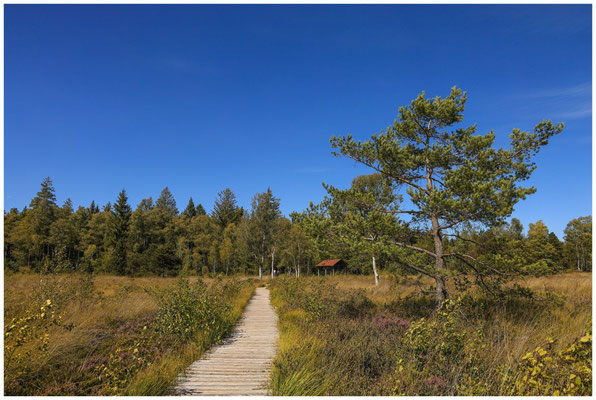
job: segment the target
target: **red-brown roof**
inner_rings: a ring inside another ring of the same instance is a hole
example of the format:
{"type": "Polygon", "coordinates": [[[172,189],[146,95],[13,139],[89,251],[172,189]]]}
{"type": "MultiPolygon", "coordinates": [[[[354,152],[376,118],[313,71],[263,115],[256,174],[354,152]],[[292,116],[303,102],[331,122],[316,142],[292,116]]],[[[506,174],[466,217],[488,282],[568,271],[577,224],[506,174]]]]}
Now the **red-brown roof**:
{"type": "Polygon", "coordinates": [[[320,263],[315,266],[319,267],[329,267],[336,266],[338,263],[344,261],[341,259],[332,259],[330,260],[324,260],[320,262],[320,263]]]}

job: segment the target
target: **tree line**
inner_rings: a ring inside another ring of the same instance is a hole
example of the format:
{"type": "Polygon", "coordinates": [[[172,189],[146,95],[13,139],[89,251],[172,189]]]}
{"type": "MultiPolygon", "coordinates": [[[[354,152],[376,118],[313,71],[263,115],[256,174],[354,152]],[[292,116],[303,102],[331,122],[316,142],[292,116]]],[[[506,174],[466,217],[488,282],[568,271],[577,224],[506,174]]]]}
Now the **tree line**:
{"type": "Polygon", "coordinates": [[[101,208],[92,201],[88,207],[81,206],[74,210],[71,200],[67,199],[62,206],[58,206],[52,180],[48,177],[41,183],[41,189],[28,206],[21,211],[14,208],[5,214],[5,268],[12,270],[27,267],[34,271],[77,271],[133,275],[153,274],[163,276],[177,275],[182,270],[202,274],[230,274],[241,273],[262,275],[283,268],[283,272],[300,274],[302,270],[308,272],[313,261],[312,245],[299,226],[281,215],[279,199],[275,197],[270,189],[253,197],[250,211],[238,206],[235,195],[229,188],[218,193],[212,212],[208,215],[202,204],[196,204],[191,197],[181,213],[170,190],[166,186],[155,202],[151,197],[141,200],[134,210],[130,206],[125,190],[121,191],[113,204],[109,203],[101,208]]]}
{"type": "MultiPolygon", "coordinates": [[[[297,275],[313,273],[312,267],[321,259],[342,258],[348,262],[348,272],[378,275],[380,269],[396,273],[411,273],[405,265],[408,260],[398,247],[359,239],[361,233],[343,234],[342,218],[349,218],[348,206],[338,211],[337,199],[334,204],[327,199],[300,213],[294,212],[286,219],[279,210],[280,200],[269,190],[254,196],[249,211],[237,205],[235,194],[229,188],[219,192],[211,214],[190,198],[186,207],[180,213],[169,189],[165,187],[156,201],[150,197],[142,200],[133,211],[123,189],[113,204],[109,203],[101,208],[92,201],[88,207],[81,206],[74,210],[70,198],[58,207],[52,181],[47,177],[29,206],[20,211],[16,207],[5,213],[5,269],[16,271],[23,267],[42,272],[73,271],[108,273],[123,275],[176,275],[182,270],[202,274],[264,274],[273,271],[297,275]]],[[[486,259],[498,257],[508,260],[518,272],[547,273],[568,269],[591,271],[591,216],[575,218],[568,223],[561,241],[541,220],[529,225],[527,235],[518,219],[486,229],[470,225],[456,237],[446,239],[446,247],[463,249],[486,259]]],[[[384,222],[370,210],[376,205],[392,203],[390,192],[379,183],[380,174],[356,177],[348,192],[359,193],[356,202],[378,238],[397,226],[391,219],[384,222]]],[[[338,189],[327,187],[338,199],[343,197],[338,189]]],[[[419,246],[427,245],[423,239],[418,241],[419,246]]]]}

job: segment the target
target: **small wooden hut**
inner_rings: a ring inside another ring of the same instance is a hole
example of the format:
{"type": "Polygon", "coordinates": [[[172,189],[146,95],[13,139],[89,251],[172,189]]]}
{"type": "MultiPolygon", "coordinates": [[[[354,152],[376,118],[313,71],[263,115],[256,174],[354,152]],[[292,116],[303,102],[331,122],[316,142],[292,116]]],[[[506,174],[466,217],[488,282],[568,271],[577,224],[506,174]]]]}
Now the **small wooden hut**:
{"type": "Polygon", "coordinates": [[[327,273],[333,274],[337,271],[341,271],[346,269],[347,264],[344,260],[340,259],[332,259],[330,260],[324,260],[317,264],[315,268],[317,269],[317,274],[320,275],[322,274],[327,275],[327,273]]]}

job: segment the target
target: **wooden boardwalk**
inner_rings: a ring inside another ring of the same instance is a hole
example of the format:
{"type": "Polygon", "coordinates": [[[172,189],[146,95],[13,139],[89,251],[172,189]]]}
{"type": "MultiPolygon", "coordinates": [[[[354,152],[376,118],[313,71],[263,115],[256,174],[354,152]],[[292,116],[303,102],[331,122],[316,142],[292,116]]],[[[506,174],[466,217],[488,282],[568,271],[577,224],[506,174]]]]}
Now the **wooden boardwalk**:
{"type": "Polygon", "coordinates": [[[256,289],[256,293],[246,307],[244,315],[230,337],[206,353],[198,360],[191,364],[184,374],[178,377],[174,390],[175,395],[205,395],[209,396],[226,395],[266,395],[269,378],[271,363],[277,349],[278,331],[276,314],[269,301],[269,289],[260,287],[256,289]]]}

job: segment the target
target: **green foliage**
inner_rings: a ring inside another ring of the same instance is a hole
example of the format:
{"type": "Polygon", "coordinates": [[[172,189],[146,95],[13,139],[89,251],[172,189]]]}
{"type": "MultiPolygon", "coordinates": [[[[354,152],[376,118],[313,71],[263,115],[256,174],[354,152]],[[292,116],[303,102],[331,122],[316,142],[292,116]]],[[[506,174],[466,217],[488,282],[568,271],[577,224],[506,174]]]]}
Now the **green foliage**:
{"type": "Polygon", "coordinates": [[[261,279],[263,270],[266,270],[266,262],[269,256],[274,251],[276,242],[279,224],[278,223],[281,217],[280,204],[280,200],[274,196],[269,187],[266,192],[257,194],[252,198],[250,218],[244,226],[243,236],[249,250],[254,255],[254,261],[258,264],[259,278],[261,279]]]}
{"type": "Polygon", "coordinates": [[[590,396],[592,392],[592,330],[590,321],[586,326],[584,334],[568,347],[556,353],[553,349],[556,340],[549,338],[545,347],[538,347],[532,352],[526,354],[522,357],[517,369],[510,379],[513,382],[510,395],[531,396],[555,396],[559,395],[576,396],[590,396]]]}
{"type": "Polygon", "coordinates": [[[197,213],[192,197],[189,200],[187,207],[185,209],[182,214],[186,217],[189,218],[191,218],[197,215],[197,213]]]}
{"type": "Polygon", "coordinates": [[[155,207],[165,213],[170,218],[175,216],[178,214],[178,210],[176,206],[176,202],[172,194],[167,186],[162,190],[160,195],[155,204],[155,207]]]}
{"type": "MultiPolygon", "coordinates": [[[[368,141],[355,140],[352,135],[331,138],[332,147],[338,151],[332,154],[349,158],[374,170],[391,183],[385,187],[393,188],[396,197],[403,187],[413,207],[396,210],[391,202],[384,204],[385,195],[373,200],[377,213],[361,216],[362,220],[386,232],[385,224],[378,222],[379,217],[403,214],[416,229],[405,229],[406,224],[396,218],[392,225],[399,235],[385,235],[392,238],[383,242],[423,255],[424,261],[403,257],[400,261],[411,270],[434,278],[437,306],[447,296],[446,279],[453,270],[466,267],[468,274],[478,274],[478,265],[485,267],[484,263],[471,255],[457,252],[444,253],[445,237],[466,223],[475,223],[490,227],[503,223],[505,218],[511,215],[514,205],[537,189],[521,185],[537,166],[531,160],[551,138],[562,131],[564,125],[545,121],[536,125],[532,133],[514,129],[510,136],[509,149],[494,148],[495,135],[492,131],[484,135],[476,135],[476,126],[460,127],[467,99],[465,91],[454,87],[446,98],[436,97],[428,100],[423,92],[407,106],[399,108],[398,119],[384,132],[372,135],[368,141]],[[422,243],[411,243],[414,236],[422,243]],[[431,237],[432,243],[424,242],[431,237]]],[[[359,204],[365,196],[356,191],[344,192],[350,203],[359,204]]],[[[330,215],[332,231],[337,229],[330,215]]],[[[492,265],[491,275],[500,268],[492,265]]],[[[330,188],[336,197],[340,193],[330,188]]],[[[348,211],[346,218],[352,219],[348,211]]]]}
{"type": "Polygon", "coordinates": [[[218,193],[218,197],[215,201],[212,216],[223,230],[229,223],[238,223],[243,214],[242,208],[238,207],[235,194],[228,187],[226,189],[218,193]]]}
{"type": "Polygon", "coordinates": [[[566,264],[571,267],[575,267],[579,271],[591,271],[592,263],[592,216],[578,217],[568,223],[565,229],[565,242],[566,264]]]}
{"type": "Polygon", "coordinates": [[[199,332],[207,335],[216,341],[220,339],[229,327],[226,323],[226,314],[230,312],[229,305],[219,302],[217,297],[207,291],[206,285],[199,279],[192,287],[185,278],[180,277],[175,287],[159,294],[159,307],[155,319],[155,328],[160,334],[171,335],[184,342],[195,338],[199,332]]]}
{"type": "Polygon", "coordinates": [[[109,267],[111,271],[121,275],[125,274],[127,272],[127,243],[129,232],[129,226],[131,215],[131,209],[128,203],[128,199],[124,188],[119,194],[117,201],[114,206],[111,220],[110,239],[113,249],[111,255],[109,267]]]}
{"type": "Polygon", "coordinates": [[[461,300],[447,299],[436,315],[430,318],[422,318],[413,322],[405,335],[405,345],[401,350],[401,357],[397,364],[396,378],[394,392],[398,394],[405,394],[406,388],[411,387],[413,381],[421,382],[417,395],[430,395],[479,394],[478,381],[482,379],[483,365],[479,352],[485,348],[482,331],[477,330],[471,334],[469,330],[461,328],[465,323],[461,314],[461,300]]]}

